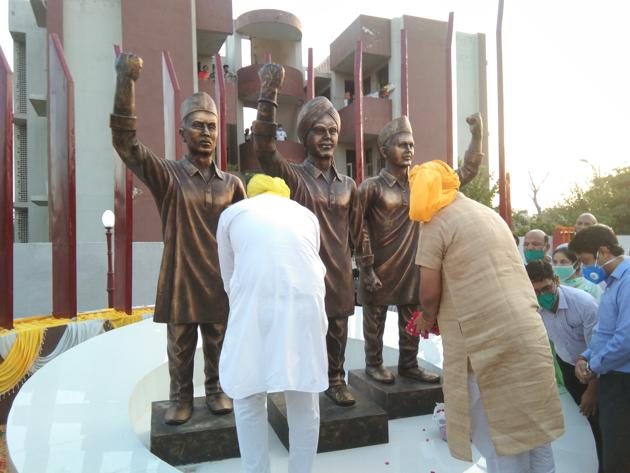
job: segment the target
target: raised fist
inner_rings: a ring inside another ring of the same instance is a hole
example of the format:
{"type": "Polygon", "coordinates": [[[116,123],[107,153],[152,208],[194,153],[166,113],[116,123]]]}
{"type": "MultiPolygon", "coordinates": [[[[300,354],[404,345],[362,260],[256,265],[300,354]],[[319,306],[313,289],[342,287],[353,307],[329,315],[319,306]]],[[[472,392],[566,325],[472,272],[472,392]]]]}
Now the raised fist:
{"type": "Polygon", "coordinates": [[[482,117],[480,113],[476,113],[471,115],[466,118],[466,122],[468,123],[470,132],[474,137],[481,138],[483,135],[483,121],[482,117]]]}
{"type": "Polygon", "coordinates": [[[143,66],[143,60],[139,57],[131,53],[121,52],[117,58],[115,63],[116,71],[119,76],[127,77],[134,81],[138,79],[141,70],[143,66]]]}
{"type": "Polygon", "coordinates": [[[267,63],[260,68],[258,73],[261,81],[261,91],[266,91],[275,92],[281,88],[283,83],[285,73],[284,69],[281,65],[272,63],[267,63]]]}

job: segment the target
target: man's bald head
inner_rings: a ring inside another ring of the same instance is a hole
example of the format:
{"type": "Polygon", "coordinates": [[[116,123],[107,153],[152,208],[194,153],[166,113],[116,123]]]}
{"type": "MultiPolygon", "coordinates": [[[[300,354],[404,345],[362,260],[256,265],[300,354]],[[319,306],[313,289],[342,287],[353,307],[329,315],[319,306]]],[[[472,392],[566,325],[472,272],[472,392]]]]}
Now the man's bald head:
{"type": "Polygon", "coordinates": [[[589,213],[583,213],[577,218],[575,226],[576,233],[584,229],[593,225],[597,224],[598,222],[596,218],[593,214],[589,213]]]}
{"type": "Polygon", "coordinates": [[[524,250],[543,250],[545,254],[549,251],[550,247],[549,242],[549,238],[543,230],[537,229],[532,229],[525,234],[524,241],[524,250]]]}

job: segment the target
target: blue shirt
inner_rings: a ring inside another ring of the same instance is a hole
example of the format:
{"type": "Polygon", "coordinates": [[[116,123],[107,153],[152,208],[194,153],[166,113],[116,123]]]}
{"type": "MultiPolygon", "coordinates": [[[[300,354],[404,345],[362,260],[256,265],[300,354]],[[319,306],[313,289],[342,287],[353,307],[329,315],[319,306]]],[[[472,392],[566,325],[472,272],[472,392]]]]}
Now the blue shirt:
{"type": "Polygon", "coordinates": [[[592,336],[592,331],[597,321],[598,305],[596,301],[591,295],[580,289],[576,289],[571,287],[559,286],[558,291],[559,299],[556,313],[541,307],[539,311],[550,339],[553,343],[557,354],[564,362],[574,365],[579,355],[587,349],[592,336]]]}
{"type": "Polygon", "coordinates": [[[630,373],[630,258],[625,258],[606,280],[606,288],[600,302],[598,314],[598,322],[594,328],[589,349],[584,352],[583,356],[588,360],[592,371],[597,374],[604,374],[610,371],[617,371],[630,373]]]}

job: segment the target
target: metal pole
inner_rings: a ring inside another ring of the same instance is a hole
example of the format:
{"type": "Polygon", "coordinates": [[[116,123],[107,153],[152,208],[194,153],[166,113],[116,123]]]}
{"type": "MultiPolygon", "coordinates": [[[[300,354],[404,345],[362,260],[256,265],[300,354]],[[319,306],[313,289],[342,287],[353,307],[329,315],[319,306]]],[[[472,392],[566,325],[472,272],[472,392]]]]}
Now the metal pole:
{"type": "Polygon", "coordinates": [[[217,90],[215,92],[219,102],[219,122],[220,148],[219,163],[221,171],[226,171],[228,159],[227,154],[227,134],[226,111],[226,98],[225,81],[221,58],[218,52],[215,56],[216,73],[215,73],[217,90]]]}
{"type": "Polygon", "coordinates": [[[363,157],[364,153],[363,144],[363,102],[362,79],[362,41],[358,40],[356,44],[355,54],[354,77],[354,83],[355,95],[354,100],[355,140],[355,152],[356,174],[355,178],[357,185],[361,183],[364,178],[363,157]]]}
{"type": "Polygon", "coordinates": [[[449,166],[453,167],[453,90],[452,67],[452,46],[453,38],[454,12],[449,13],[446,47],[446,141],[446,161],[449,166]]]}
{"type": "Polygon", "coordinates": [[[108,265],[107,279],[108,308],[114,308],[114,275],[112,261],[112,232],[111,228],[106,228],[107,255],[107,267],[108,265]]]}
{"type": "Polygon", "coordinates": [[[308,52],[308,60],[306,92],[306,97],[307,101],[314,99],[314,77],[313,54],[313,49],[309,47],[308,52]]]}
{"type": "Polygon", "coordinates": [[[408,86],[408,63],[407,40],[407,35],[405,29],[401,29],[401,112],[401,116],[409,116],[408,86]]]}
{"type": "Polygon", "coordinates": [[[507,194],[505,162],[504,124],[503,76],[502,45],[502,24],[503,18],[504,0],[499,0],[498,13],[496,32],[497,54],[497,71],[498,113],[498,141],[499,163],[499,212],[501,216],[506,222],[508,221],[507,208],[507,194]]]}

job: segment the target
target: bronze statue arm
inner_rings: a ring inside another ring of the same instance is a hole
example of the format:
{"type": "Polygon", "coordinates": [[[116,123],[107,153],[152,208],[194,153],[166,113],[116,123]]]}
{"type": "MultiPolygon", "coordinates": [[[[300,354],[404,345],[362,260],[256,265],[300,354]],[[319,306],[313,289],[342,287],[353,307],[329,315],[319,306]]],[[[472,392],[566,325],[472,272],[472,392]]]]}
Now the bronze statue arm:
{"type": "Polygon", "coordinates": [[[278,92],[282,85],[284,78],[284,68],[276,64],[265,64],[260,68],[259,73],[261,84],[260,95],[258,101],[256,121],[252,124],[252,130],[254,151],[257,156],[262,167],[265,172],[270,175],[283,177],[280,169],[284,163],[282,156],[277,152],[276,145],[276,113],[278,96],[278,92]]]}
{"type": "Polygon", "coordinates": [[[135,92],[135,85],[143,65],[142,59],[132,54],[122,52],[116,60],[116,87],[114,99],[114,106],[110,121],[113,145],[121,158],[127,164],[132,166],[138,164],[136,160],[137,154],[134,149],[138,146],[136,135],[135,92]]]}
{"type": "Polygon", "coordinates": [[[463,163],[456,171],[459,177],[461,186],[465,185],[475,178],[478,173],[481,162],[484,155],[482,150],[483,144],[483,135],[484,131],[483,124],[483,120],[480,114],[476,113],[466,118],[471,135],[469,146],[465,153],[463,163]]]}
{"type": "Polygon", "coordinates": [[[374,257],[371,245],[368,222],[366,215],[369,204],[370,185],[369,181],[364,181],[357,190],[361,220],[361,226],[359,239],[356,244],[355,255],[355,260],[360,270],[360,284],[370,293],[382,288],[382,283],[376,274],[373,267],[374,257]]]}

